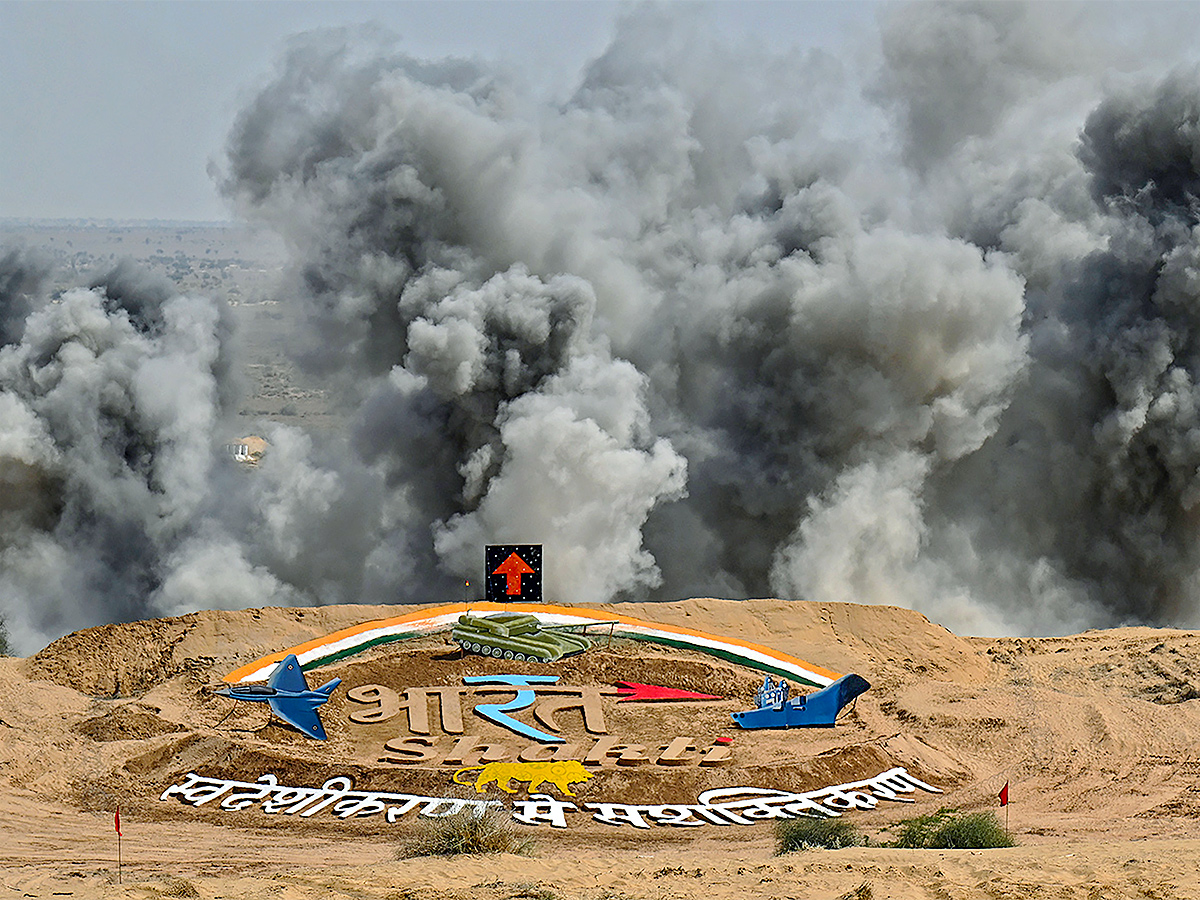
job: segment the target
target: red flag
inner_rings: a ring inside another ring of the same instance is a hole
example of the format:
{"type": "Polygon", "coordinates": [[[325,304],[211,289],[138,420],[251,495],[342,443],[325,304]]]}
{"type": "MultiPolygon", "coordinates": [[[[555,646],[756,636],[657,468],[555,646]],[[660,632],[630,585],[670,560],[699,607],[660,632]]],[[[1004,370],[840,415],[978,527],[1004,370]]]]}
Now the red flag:
{"type": "Polygon", "coordinates": [[[1009,791],[1009,784],[1007,781],[999,794],[1000,806],[1003,807],[1008,805],[1009,801],[1008,793],[1009,791]]]}
{"type": "Polygon", "coordinates": [[[118,836],[122,836],[120,824],[120,816],[119,807],[115,811],[114,824],[115,830],[118,836]]]}

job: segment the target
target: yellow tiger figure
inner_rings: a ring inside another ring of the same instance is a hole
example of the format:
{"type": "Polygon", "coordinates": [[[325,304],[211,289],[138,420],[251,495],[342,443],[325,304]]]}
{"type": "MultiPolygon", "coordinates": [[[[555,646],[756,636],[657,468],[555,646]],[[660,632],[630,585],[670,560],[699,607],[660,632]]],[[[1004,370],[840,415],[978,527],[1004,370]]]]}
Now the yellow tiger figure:
{"type": "Polygon", "coordinates": [[[452,778],[455,783],[463,785],[473,784],[477,792],[484,792],[486,784],[495,783],[498,788],[508,793],[516,793],[516,789],[510,785],[512,780],[528,782],[528,789],[531,793],[547,782],[554,784],[563,795],[575,796],[570,787],[590,780],[593,776],[578,760],[526,762],[493,762],[480,766],[467,767],[457,771],[452,778]],[[460,776],[474,770],[480,770],[473,782],[460,780],[460,776]]]}

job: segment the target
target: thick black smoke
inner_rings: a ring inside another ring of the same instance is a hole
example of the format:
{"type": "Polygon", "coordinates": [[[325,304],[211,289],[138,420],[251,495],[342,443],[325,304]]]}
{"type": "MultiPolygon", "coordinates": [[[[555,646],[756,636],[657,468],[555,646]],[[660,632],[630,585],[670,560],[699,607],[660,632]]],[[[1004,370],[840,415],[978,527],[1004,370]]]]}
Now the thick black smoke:
{"type": "MultiPolygon", "coordinates": [[[[169,285],[136,275],[123,265],[92,288],[70,290],[53,303],[32,301],[22,328],[0,347],[0,479],[4,484],[0,541],[0,595],[11,632],[20,641],[114,618],[130,618],[155,612],[164,574],[161,560],[192,530],[211,494],[211,442],[218,416],[221,313],[212,301],[176,295],[169,285]]],[[[22,283],[21,259],[9,254],[0,277],[5,283],[22,283]]]]}
{"type": "Polygon", "coordinates": [[[546,544],[546,595],[556,601],[768,595],[909,605],[960,631],[1038,633],[1130,622],[1193,625],[1200,621],[1200,74],[1169,69],[1168,43],[1116,41],[1083,6],[921,3],[883,8],[879,41],[840,57],[731,48],[706,35],[695,7],[634,9],[572,91],[550,102],[483,63],[417,61],[372,32],[322,32],[295,38],[274,77],[235,120],[218,182],[237,210],[280,231],[293,250],[288,294],[313,327],[299,362],[329,380],[354,424],[339,441],[280,427],[271,431],[272,453],[250,478],[215,465],[215,436],[235,397],[226,320],[219,305],[143,282],[129,269],[39,306],[37,268],[11,253],[0,264],[0,475],[9,489],[0,505],[0,602],[21,645],[96,621],[219,605],[456,600],[490,541],[546,544]]]}

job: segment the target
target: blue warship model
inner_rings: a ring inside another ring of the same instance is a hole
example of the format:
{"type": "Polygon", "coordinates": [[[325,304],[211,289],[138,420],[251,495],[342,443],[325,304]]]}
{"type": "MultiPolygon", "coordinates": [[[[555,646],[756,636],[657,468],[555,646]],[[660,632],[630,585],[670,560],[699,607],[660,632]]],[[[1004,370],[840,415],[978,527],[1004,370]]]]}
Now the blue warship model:
{"type": "Polygon", "coordinates": [[[790,687],[785,679],[773,684],[768,674],[757,694],[758,709],[731,713],[734,721],[744,729],[788,728],[799,727],[832,727],[841,710],[870,687],[869,683],[857,674],[848,674],[817,691],[789,699],[790,687]]]}

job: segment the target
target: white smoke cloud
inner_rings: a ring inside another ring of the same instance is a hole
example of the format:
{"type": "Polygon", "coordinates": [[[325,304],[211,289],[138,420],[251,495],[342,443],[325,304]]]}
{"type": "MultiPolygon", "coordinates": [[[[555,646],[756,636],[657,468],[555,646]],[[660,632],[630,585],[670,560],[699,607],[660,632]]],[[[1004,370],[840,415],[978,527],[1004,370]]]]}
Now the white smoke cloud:
{"type": "Polygon", "coordinates": [[[476,510],[453,517],[436,535],[435,545],[440,556],[460,571],[471,572],[478,563],[479,548],[488,543],[523,543],[528,535],[544,545],[544,592],[551,597],[578,602],[604,602],[623,593],[658,587],[662,579],[653,557],[642,548],[641,530],[655,504],[682,496],[685,480],[686,462],[661,438],[644,450],[633,443],[634,434],[646,426],[627,419],[631,409],[636,416],[644,380],[631,365],[584,359],[553,378],[544,392],[527,394],[512,401],[501,416],[500,437],[505,456],[476,510]]]}
{"type": "Polygon", "coordinates": [[[126,284],[120,293],[102,288],[68,290],[57,303],[40,305],[25,320],[21,341],[0,348],[0,432],[5,433],[0,468],[20,489],[6,499],[0,591],[6,616],[16,641],[156,609],[150,599],[160,576],[155,560],[191,528],[209,493],[214,423],[218,414],[215,371],[220,357],[221,312],[209,301],[177,295],[160,302],[154,283],[141,295],[126,284]]]}
{"type": "Polygon", "coordinates": [[[260,606],[287,606],[305,602],[303,595],[288,589],[266,567],[253,565],[246,560],[242,548],[225,534],[214,534],[192,541],[185,542],[164,561],[167,574],[154,599],[154,610],[165,615],[180,615],[200,609],[241,609],[260,606]]]}

